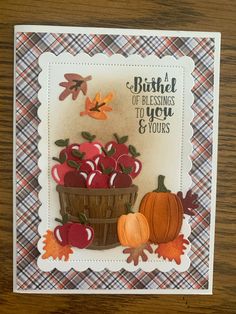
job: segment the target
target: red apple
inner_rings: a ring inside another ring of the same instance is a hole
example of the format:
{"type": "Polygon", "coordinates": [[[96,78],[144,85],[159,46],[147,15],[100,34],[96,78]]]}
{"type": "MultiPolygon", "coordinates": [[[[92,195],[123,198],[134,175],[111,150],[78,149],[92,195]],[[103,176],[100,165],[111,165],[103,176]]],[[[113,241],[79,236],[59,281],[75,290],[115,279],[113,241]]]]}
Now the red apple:
{"type": "Polygon", "coordinates": [[[105,147],[109,152],[112,148],[116,151],[115,152],[113,156],[113,157],[116,161],[119,157],[120,156],[124,154],[128,154],[128,147],[124,144],[119,144],[113,141],[109,142],[105,145],[105,147]]]}
{"type": "Polygon", "coordinates": [[[116,163],[115,159],[111,158],[113,157],[104,156],[100,156],[95,159],[95,162],[97,166],[97,170],[103,171],[101,170],[106,169],[111,169],[112,171],[116,169],[116,163]]]}
{"type": "Polygon", "coordinates": [[[80,151],[84,153],[85,153],[85,158],[88,159],[93,159],[93,157],[99,154],[102,154],[102,145],[98,142],[91,142],[93,143],[87,142],[85,142],[80,145],[80,151]]]}
{"type": "Polygon", "coordinates": [[[71,171],[67,173],[66,174],[64,178],[64,186],[67,187],[75,187],[86,188],[86,185],[87,173],[83,172],[79,170],[74,170],[76,171],[71,171]]]}
{"type": "Polygon", "coordinates": [[[65,162],[61,164],[57,164],[52,167],[51,172],[53,178],[56,183],[60,185],[64,185],[64,178],[67,173],[73,171],[73,169],[66,163],[68,162],[65,162]]]}
{"type": "Polygon", "coordinates": [[[65,223],[64,225],[58,226],[54,229],[54,236],[58,243],[63,246],[68,245],[68,233],[69,229],[72,225],[72,223],[65,223]]]}
{"type": "Polygon", "coordinates": [[[130,172],[130,176],[133,178],[137,177],[141,171],[142,167],[142,163],[137,159],[128,155],[123,155],[119,157],[117,161],[117,170],[121,172],[123,172],[120,166],[121,165],[122,165],[127,168],[132,168],[132,171],[130,172]]]}
{"type": "Polygon", "coordinates": [[[115,151],[112,157],[116,160],[122,155],[124,154],[128,154],[129,150],[127,145],[124,143],[128,141],[128,136],[119,137],[115,132],[114,137],[115,137],[117,142],[113,141],[108,142],[105,146],[106,149],[109,153],[112,149],[113,150],[115,151]]]}
{"type": "Polygon", "coordinates": [[[68,242],[71,246],[83,249],[87,247],[92,243],[94,236],[94,231],[92,227],[78,223],[73,223],[68,232],[68,242]]]}
{"type": "Polygon", "coordinates": [[[132,179],[130,175],[125,173],[115,172],[113,173],[112,173],[109,180],[109,184],[110,188],[126,188],[131,186],[132,184],[132,179]]]}
{"type": "Polygon", "coordinates": [[[93,140],[97,137],[94,135],[92,135],[88,132],[82,132],[81,134],[83,138],[87,140],[88,142],[81,143],[80,146],[80,152],[85,153],[85,159],[92,159],[97,155],[102,154],[102,144],[99,142],[93,140]]]}
{"type": "Polygon", "coordinates": [[[88,176],[87,181],[87,187],[90,188],[108,188],[109,186],[109,175],[105,174],[98,170],[94,170],[96,171],[92,171],[88,176]]]}
{"type": "Polygon", "coordinates": [[[79,158],[73,154],[73,150],[80,152],[79,151],[80,145],[76,143],[72,144],[71,144],[67,147],[61,150],[61,153],[60,151],[59,156],[60,160],[65,154],[66,160],[73,160],[77,161],[79,158]]]}
{"type": "Polygon", "coordinates": [[[79,161],[80,169],[79,167],[80,171],[84,172],[88,174],[96,169],[96,165],[94,161],[90,159],[86,160],[81,160],[79,161]]]}

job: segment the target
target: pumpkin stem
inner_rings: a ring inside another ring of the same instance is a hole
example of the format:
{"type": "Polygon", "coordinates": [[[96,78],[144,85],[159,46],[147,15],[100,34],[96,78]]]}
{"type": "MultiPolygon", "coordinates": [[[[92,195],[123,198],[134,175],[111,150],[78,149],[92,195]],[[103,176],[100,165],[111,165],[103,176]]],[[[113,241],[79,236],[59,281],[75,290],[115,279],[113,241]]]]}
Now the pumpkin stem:
{"type": "Polygon", "coordinates": [[[132,211],[132,207],[131,203],[126,203],[125,208],[126,206],[126,212],[127,214],[131,213],[135,213],[132,211]]]}
{"type": "Polygon", "coordinates": [[[153,191],[154,192],[171,192],[171,191],[167,189],[164,183],[165,177],[166,176],[160,175],[158,177],[158,188],[153,191]]]}

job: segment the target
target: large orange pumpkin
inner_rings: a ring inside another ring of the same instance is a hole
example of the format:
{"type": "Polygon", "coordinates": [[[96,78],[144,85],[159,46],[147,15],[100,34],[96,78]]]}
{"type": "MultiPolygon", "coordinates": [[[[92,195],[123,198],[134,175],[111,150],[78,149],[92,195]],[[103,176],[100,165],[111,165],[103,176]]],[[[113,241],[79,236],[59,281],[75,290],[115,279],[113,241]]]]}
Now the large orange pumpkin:
{"type": "Polygon", "coordinates": [[[160,175],[158,178],[158,188],[152,192],[147,193],[143,198],[140,204],[139,210],[146,218],[148,222],[150,230],[150,241],[157,244],[160,243],[166,243],[174,240],[179,234],[182,225],[183,217],[183,207],[181,202],[179,198],[176,194],[172,193],[165,187],[164,182],[164,176],[160,175]]]}
{"type": "Polygon", "coordinates": [[[138,213],[130,213],[120,216],[118,220],[117,228],[119,240],[122,246],[128,246],[132,248],[136,248],[143,244],[148,242],[150,234],[149,226],[147,220],[143,214],[136,212],[138,213]]]}

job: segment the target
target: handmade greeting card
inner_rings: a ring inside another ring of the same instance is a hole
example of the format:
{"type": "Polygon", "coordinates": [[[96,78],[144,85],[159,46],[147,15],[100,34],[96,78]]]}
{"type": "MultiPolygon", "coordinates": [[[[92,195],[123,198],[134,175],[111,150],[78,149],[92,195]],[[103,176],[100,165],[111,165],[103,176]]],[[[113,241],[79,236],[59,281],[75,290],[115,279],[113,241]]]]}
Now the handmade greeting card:
{"type": "Polygon", "coordinates": [[[218,112],[219,58],[220,35],[215,33],[179,32],[31,26],[16,26],[15,34],[15,181],[15,292],[112,293],[211,293],[212,287],[215,206],[218,112]]]}

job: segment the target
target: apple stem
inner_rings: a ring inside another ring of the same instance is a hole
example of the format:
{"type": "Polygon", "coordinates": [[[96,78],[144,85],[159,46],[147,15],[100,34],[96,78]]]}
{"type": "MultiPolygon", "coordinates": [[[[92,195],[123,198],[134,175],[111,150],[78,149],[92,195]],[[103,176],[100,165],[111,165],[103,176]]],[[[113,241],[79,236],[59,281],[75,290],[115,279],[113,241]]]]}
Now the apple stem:
{"type": "Polygon", "coordinates": [[[119,137],[117,133],[114,133],[114,136],[117,142],[118,144],[119,142],[119,137]]]}
{"type": "Polygon", "coordinates": [[[55,161],[59,162],[60,164],[61,162],[61,160],[59,158],[55,157],[51,158],[55,161]]]}
{"type": "Polygon", "coordinates": [[[79,220],[82,225],[83,223],[83,225],[87,223],[87,218],[85,214],[81,212],[79,214],[79,220]]]}
{"type": "Polygon", "coordinates": [[[115,133],[113,134],[118,144],[125,144],[123,143],[127,142],[128,138],[128,136],[119,137],[117,133],[115,133]]]}
{"type": "Polygon", "coordinates": [[[63,153],[60,158],[55,157],[51,158],[55,161],[60,162],[58,163],[63,164],[66,160],[66,155],[67,154],[63,153]]]}
{"type": "Polygon", "coordinates": [[[63,225],[67,223],[69,219],[68,216],[68,215],[66,212],[62,217],[62,219],[56,218],[55,217],[55,221],[56,221],[62,224],[63,225]]]}
{"type": "Polygon", "coordinates": [[[62,224],[63,226],[63,220],[56,218],[55,217],[55,221],[56,221],[62,224]]]}

